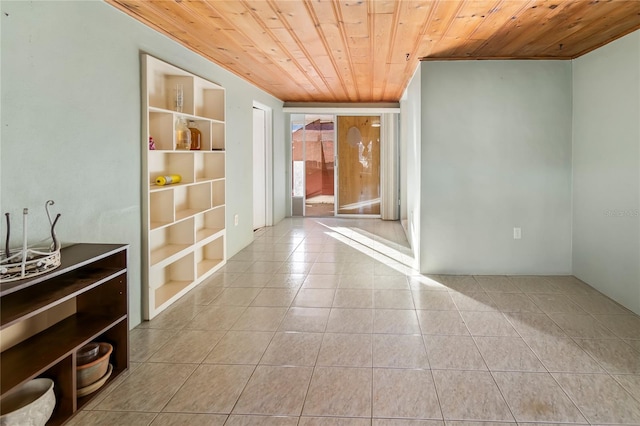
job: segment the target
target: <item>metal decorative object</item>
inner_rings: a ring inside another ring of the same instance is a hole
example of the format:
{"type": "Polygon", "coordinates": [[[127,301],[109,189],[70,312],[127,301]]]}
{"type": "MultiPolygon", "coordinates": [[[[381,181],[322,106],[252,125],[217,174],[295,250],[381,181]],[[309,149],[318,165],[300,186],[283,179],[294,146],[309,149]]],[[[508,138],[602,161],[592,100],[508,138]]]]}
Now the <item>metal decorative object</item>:
{"type": "Polygon", "coordinates": [[[5,212],[7,232],[5,243],[5,249],[0,251],[0,282],[7,282],[29,278],[43,274],[52,270],[60,266],[61,262],[60,252],[61,246],[57,238],[55,231],[55,227],[61,215],[58,213],[53,221],[48,207],[56,203],[52,200],[48,200],[45,204],[45,209],[50,224],[51,242],[50,246],[38,247],[28,247],[27,238],[27,224],[28,208],[23,208],[23,239],[21,248],[9,249],[11,227],[10,229],[10,214],[5,212]]]}

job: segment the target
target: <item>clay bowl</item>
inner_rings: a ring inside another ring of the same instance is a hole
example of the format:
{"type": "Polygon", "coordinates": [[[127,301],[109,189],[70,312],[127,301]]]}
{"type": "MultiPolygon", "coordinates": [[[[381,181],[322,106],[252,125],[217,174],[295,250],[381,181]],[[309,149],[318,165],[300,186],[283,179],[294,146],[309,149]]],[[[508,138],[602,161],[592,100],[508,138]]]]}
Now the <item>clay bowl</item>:
{"type": "Polygon", "coordinates": [[[77,365],[83,365],[88,363],[92,361],[97,358],[99,354],[100,344],[97,342],[92,342],[85,345],[76,352],[76,361],[77,365]]]}
{"type": "Polygon", "coordinates": [[[110,356],[113,350],[113,346],[108,343],[100,343],[97,358],[90,362],[82,365],[77,365],[76,369],[77,385],[78,388],[83,388],[97,381],[105,375],[108,369],[110,356]]]}
{"type": "Polygon", "coordinates": [[[3,397],[0,401],[0,426],[44,426],[51,416],[53,412],[56,402],[54,391],[54,384],[53,380],[45,378],[38,378],[30,381],[24,384],[3,397]]]}

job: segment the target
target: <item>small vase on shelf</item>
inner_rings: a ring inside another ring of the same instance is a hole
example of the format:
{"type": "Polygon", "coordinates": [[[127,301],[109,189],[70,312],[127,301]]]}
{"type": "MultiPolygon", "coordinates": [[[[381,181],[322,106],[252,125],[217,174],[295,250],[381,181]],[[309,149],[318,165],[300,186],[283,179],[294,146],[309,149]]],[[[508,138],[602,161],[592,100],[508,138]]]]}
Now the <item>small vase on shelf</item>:
{"type": "Polygon", "coordinates": [[[176,150],[191,150],[191,132],[187,126],[186,118],[179,117],[176,122],[176,150]]]}
{"type": "Polygon", "coordinates": [[[191,120],[190,119],[188,127],[190,132],[191,142],[190,149],[193,150],[200,150],[201,148],[201,133],[199,129],[197,128],[197,124],[195,121],[191,120]]]}
{"type": "Polygon", "coordinates": [[[183,110],[184,94],[183,86],[182,84],[178,84],[176,85],[175,94],[175,108],[176,112],[182,112],[183,110]]]}

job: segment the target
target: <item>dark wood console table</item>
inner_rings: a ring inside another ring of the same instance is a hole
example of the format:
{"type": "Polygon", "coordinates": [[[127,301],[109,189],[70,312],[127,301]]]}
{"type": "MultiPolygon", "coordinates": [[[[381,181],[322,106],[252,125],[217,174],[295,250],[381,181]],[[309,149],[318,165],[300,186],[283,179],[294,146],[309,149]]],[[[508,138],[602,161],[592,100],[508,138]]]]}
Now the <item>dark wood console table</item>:
{"type": "Polygon", "coordinates": [[[82,244],[72,245],[61,250],[61,266],[42,276],[12,282],[0,283],[0,330],[27,320],[65,303],[75,300],[75,313],[50,326],[44,330],[1,352],[0,357],[0,394],[4,395],[16,387],[36,377],[47,377],[53,379],[56,396],[56,407],[47,425],[62,425],[101,391],[78,398],[76,384],[76,351],[88,342],[95,341],[109,342],[114,346],[110,361],[114,368],[107,384],[126,370],[129,366],[127,273],[128,245],[112,244],[82,244]]]}

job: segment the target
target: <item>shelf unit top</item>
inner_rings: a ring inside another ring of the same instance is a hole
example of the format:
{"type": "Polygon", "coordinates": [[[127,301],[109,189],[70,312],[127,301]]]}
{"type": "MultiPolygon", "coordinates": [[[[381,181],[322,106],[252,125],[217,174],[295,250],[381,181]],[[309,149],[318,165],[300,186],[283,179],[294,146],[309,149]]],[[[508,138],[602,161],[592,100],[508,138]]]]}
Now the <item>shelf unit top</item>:
{"type": "Polygon", "coordinates": [[[0,281],[0,297],[2,297],[64,274],[84,266],[88,264],[128,249],[129,244],[108,244],[86,243],[78,243],[61,248],[61,265],[51,272],[36,277],[10,282],[4,282],[0,281]]]}

